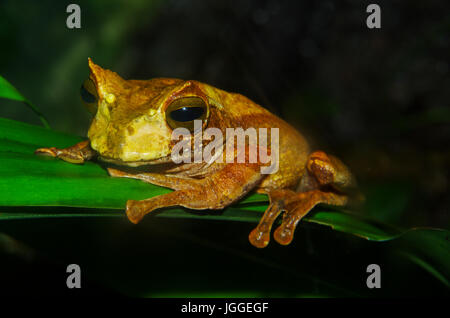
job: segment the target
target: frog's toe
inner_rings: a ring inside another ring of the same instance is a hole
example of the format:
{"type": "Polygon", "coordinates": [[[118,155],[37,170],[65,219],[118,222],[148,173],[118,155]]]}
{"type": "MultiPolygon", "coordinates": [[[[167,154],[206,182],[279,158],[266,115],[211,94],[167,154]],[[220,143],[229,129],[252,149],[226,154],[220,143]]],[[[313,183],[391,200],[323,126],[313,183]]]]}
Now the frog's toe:
{"type": "Polygon", "coordinates": [[[267,246],[269,244],[270,240],[270,230],[261,230],[261,229],[257,227],[249,234],[249,240],[252,245],[258,248],[263,248],[267,246]]]}
{"type": "Polygon", "coordinates": [[[293,240],[295,231],[297,226],[301,220],[312,208],[316,203],[316,198],[313,194],[309,195],[304,193],[299,193],[297,200],[290,203],[287,208],[281,224],[274,232],[274,238],[279,244],[284,245],[289,245],[293,240]],[[306,195],[306,199],[304,198],[306,195]]]}
{"type": "Polygon", "coordinates": [[[54,147],[50,147],[52,148],[40,148],[36,149],[34,153],[37,154],[41,155],[45,155],[55,157],[57,157],[57,149],[54,147]]]}
{"type": "Polygon", "coordinates": [[[256,228],[249,234],[249,240],[252,245],[258,248],[264,248],[269,244],[270,238],[271,229],[274,222],[278,216],[284,209],[284,203],[281,201],[274,201],[272,196],[271,198],[272,202],[267,209],[264,214],[256,228]]]}
{"type": "Polygon", "coordinates": [[[288,245],[292,242],[294,235],[295,228],[291,228],[287,227],[283,224],[282,224],[275,230],[274,234],[274,238],[279,244],[284,245],[288,245]]]}

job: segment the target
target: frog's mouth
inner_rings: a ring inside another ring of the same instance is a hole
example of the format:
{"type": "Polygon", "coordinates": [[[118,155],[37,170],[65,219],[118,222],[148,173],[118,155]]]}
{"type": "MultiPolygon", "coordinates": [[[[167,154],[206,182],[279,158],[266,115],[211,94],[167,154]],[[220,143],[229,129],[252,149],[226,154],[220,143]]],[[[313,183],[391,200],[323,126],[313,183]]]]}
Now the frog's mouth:
{"type": "Polygon", "coordinates": [[[105,156],[100,155],[99,154],[98,159],[105,162],[123,166],[136,167],[147,165],[152,165],[163,164],[167,163],[172,162],[172,160],[171,155],[155,159],[150,160],[132,161],[124,161],[117,159],[112,158],[105,156]]]}

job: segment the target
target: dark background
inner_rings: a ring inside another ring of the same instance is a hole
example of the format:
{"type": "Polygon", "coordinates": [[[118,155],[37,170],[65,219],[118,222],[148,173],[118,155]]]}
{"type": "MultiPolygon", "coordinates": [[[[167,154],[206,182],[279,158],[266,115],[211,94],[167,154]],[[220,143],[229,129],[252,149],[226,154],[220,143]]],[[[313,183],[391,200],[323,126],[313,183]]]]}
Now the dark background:
{"type": "MultiPolygon", "coordinates": [[[[375,1],[382,9],[382,29],[367,29],[366,22],[368,1],[195,1],[78,1],[82,15],[82,29],[66,29],[66,9],[69,1],[0,1],[0,73],[45,113],[53,129],[85,136],[90,118],[79,100],[79,87],[88,74],[87,56],[103,67],[116,71],[125,78],[144,79],[155,77],[173,77],[199,80],[228,91],[239,92],[284,118],[299,129],[315,148],[336,154],[352,168],[368,200],[361,211],[381,221],[404,227],[421,226],[450,227],[449,171],[450,167],[450,76],[450,13],[447,1],[375,1]]],[[[101,281],[114,279],[102,270],[103,262],[123,259],[133,244],[128,266],[140,257],[147,258],[150,250],[163,260],[167,252],[186,256],[177,264],[186,266],[186,258],[194,261],[191,276],[177,273],[178,266],[169,269],[188,281],[167,280],[167,284],[181,293],[198,284],[195,273],[202,276],[201,266],[233,274],[228,279],[224,275],[220,291],[234,289],[225,283],[239,281],[239,265],[233,257],[199,255],[199,243],[192,241],[181,249],[177,235],[169,238],[150,232],[148,228],[171,228],[164,235],[178,228],[200,237],[209,244],[227,245],[226,239],[240,238],[232,243],[241,248],[252,225],[168,219],[148,222],[137,230],[122,220],[109,221],[73,222],[69,231],[63,221],[39,221],[26,228],[19,220],[3,225],[1,230],[22,240],[48,246],[33,234],[51,231],[60,243],[45,251],[53,262],[56,254],[64,263],[69,259],[84,259],[95,272],[92,276],[101,281]],[[90,247],[104,250],[104,258],[85,252],[90,247]],[[99,239],[99,227],[111,237],[99,239]],[[121,254],[114,250],[117,243],[122,247],[121,254]],[[137,253],[137,241],[145,247],[137,253]],[[82,243],[73,238],[83,235],[82,243]],[[118,233],[127,234],[123,242],[118,233]],[[64,252],[60,246],[65,244],[69,247],[64,252]]],[[[387,256],[371,243],[314,228],[296,236],[297,248],[310,259],[299,272],[319,271],[318,275],[366,275],[362,266],[373,256],[381,262],[387,262],[387,256]],[[351,265],[326,244],[351,255],[351,265]],[[324,264],[333,258],[339,270],[334,271],[324,264]]],[[[38,124],[38,118],[22,104],[1,100],[0,116],[38,124]]],[[[408,279],[406,275],[390,287],[386,294],[401,295],[408,279]]],[[[293,251],[274,246],[271,253],[274,260],[291,257],[293,251]]],[[[35,267],[14,259],[33,276],[37,276],[35,267]]],[[[301,291],[314,294],[317,282],[301,291]]],[[[209,294],[211,287],[199,287],[197,292],[209,294]]],[[[255,286],[261,270],[254,273],[255,279],[247,286],[255,286]]],[[[424,277],[424,285],[432,289],[433,283],[424,277]]],[[[245,246],[246,253],[263,253],[245,246]]],[[[167,269],[167,263],[163,262],[159,270],[167,269]]]]}

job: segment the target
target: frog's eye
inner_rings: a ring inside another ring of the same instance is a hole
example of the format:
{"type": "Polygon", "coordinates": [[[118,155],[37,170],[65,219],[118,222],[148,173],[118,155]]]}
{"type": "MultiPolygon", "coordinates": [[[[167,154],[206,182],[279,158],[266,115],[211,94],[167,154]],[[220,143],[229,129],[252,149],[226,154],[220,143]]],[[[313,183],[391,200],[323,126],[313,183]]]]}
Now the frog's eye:
{"type": "Polygon", "coordinates": [[[87,79],[82,85],[80,89],[80,92],[81,98],[86,107],[87,107],[88,111],[94,114],[96,113],[98,105],[97,106],[98,97],[95,85],[94,84],[91,79],[87,79]]]}
{"type": "Polygon", "coordinates": [[[205,102],[201,98],[197,97],[183,97],[175,100],[168,106],[165,113],[166,115],[166,120],[170,127],[173,129],[180,127],[188,128],[190,131],[194,131],[194,120],[203,120],[207,119],[208,115],[208,108],[205,102]]]}

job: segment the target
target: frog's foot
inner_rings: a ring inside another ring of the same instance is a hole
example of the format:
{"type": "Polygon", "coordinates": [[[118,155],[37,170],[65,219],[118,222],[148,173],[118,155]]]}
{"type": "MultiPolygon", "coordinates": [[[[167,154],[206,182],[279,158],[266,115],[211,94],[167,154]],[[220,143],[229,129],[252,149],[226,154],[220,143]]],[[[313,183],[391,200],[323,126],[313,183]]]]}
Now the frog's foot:
{"type": "Polygon", "coordinates": [[[56,157],[68,162],[78,164],[84,163],[85,161],[91,159],[95,155],[95,151],[91,149],[89,144],[89,140],[87,140],[82,142],[78,143],[73,146],[66,148],[61,149],[53,147],[47,148],[40,148],[35,151],[35,154],[42,154],[54,157],[56,157]]]}
{"type": "Polygon", "coordinates": [[[249,235],[249,239],[250,243],[256,247],[261,248],[265,247],[269,244],[270,238],[270,234],[272,226],[274,222],[281,212],[285,211],[289,199],[297,194],[293,191],[289,190],[274,190],[269,193],[269,198],[270,202],[269,206],[265,212],[258,225],[249,235]]]}
{"type": "Polygon", "coordinates": [[[139,223],[145,215],[161,208],[177,206],[181,206],[194,209],[200,209],[215,208],[215,206],[206,200],[207,192],[187,190],[180,190],[157,196],[149,199],[137,201],[135,200],[128,200],[126,207],[126,215],[131,222],[135,224],[139,223]]]}
{"type": "Polygon", "coordinates": [[[186,191],[180,190],[143,200],[128,200],[126,206],[126,214],[128,218],[132,223],[136,224],[140,222],[145,215],[150,213],[160,208],[178,206],[193,207],[195,203],[201,200],[198,195],[194,192],[190,191],[186,191]]]}
{"type": "Polygon", "coordinates": [[[293,239],[295,230],[300,220],[317,204],[322,203],[337,206],[344,206],[347,202],[349,198],[345,195],[339,194],[332,192],[325,192],[317,190],[301,193],[297,193],[296,197],[292,198],[287,208],[281,224],[274,232],[274,237],[277,242],[282,245],[287,245],[291,243],[293,239]]]}
{"type": "Polygon", "coordinates": [[[126,206],[126,214],[128,218],[132,223],[136,224],[140,222],[145,215],[146,214],[154,210],[156,208],[152,208],[152,204],[151,204],[150,200],[144,200],[140,201],[132,200],[128,200],[126,206]]]}
{"type": "Polygon", "coordinates": [[[322,203],[339,206],[347,204],[347,196],[338,194],[331,192],[323,192],[319,190],[315,190],[306,192],[298,193],[288,190],[277,190],[269,193],[270,200],[270,204],[260,221],[257,227],[250,233],[249,237],[250,243],[256,247],[261,248],[266,247],[270,240],[270,234],[272,226],[279,214],[284,211],[285,213],[281,224],[274,233],[274,237],[277,242],[283,245],[289,245],[293,239],[295,229],[301,219],[317,204],[322,203]]]}

